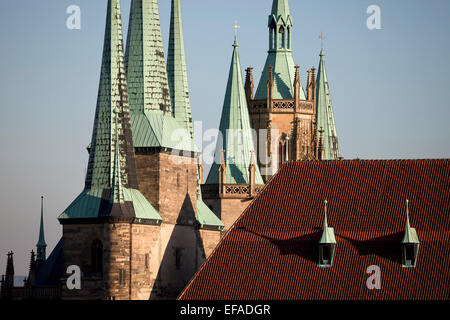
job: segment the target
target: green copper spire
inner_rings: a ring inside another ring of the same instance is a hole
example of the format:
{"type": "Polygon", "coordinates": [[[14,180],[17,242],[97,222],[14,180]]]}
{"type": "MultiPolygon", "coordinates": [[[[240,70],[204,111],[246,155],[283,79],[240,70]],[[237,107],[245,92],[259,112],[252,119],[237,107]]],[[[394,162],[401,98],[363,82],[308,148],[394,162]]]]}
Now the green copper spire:
{"type": "Polygon", "coordinates": [[[128,102],[127,83],[125,73],[123,46],[120,0],[109,0],[100,81],[91,147],[85,186],[85,190],[80,194],[58,219],[62,222],[73,219],[112,217],[128,218],[153,224],[159,224],[162,219],[158,213],[138,190],[138,186],[133,142],[130,121],[130,108],[128,102]]]}
{"type": "MultiPolygon", "coordinates": [[[[273,99],[294,99],[295,65],[292,54],[292,37],[293,25],[290,13],[288,0],[274,0],[268,22],[269,32],[269,48],[268,55],[262,75],[255,96],[255,100],[263,100],[267,99],[267,84],[270,65],[273,69],[274,85],[273,99]]],[[[300,99],[306,100],[306,96],[300,83],[300,99]]]]}
{"type": "MultiPolygon", "coordinates": [[[[225,97],[223,107],[219,131],[223,137],[219,137],[216,148],[216,161],[212,166],[205,184],[219,184],[219,165],[217,162],[224,148],[226,154],[226,175],[224,183],[231,184],[250,184],[250,179],[249,168],[251,164],[252,154],[254,150],[252,131],[250,124],[246,98],[238,49],[238,45],[236,37],[233,46],[234,47],[225,97]]],[[[255,167],[255,184],[264,184],[258,166],[255,167]]]]}
{"type": "Polygon", "coordinates": [[[41,198],[41,215],[40,224],[39,239],[37,245],[36,243],[37,251],[37,260],[40,261],[45,261],[46,259],[46,249],[47,245],[45,241],[44,228],[43,209],[43,195],[41,198]]]}
{"type": "Polygon", "coordinates": [[[322,48],[320,55],[320,61],[317,78],[317,92],[316,96],[317,120],[318,137],[319,135],[319,131],[323,131],[323,146],[324,154],[321,160],[338,160],[341,156],[339,148],[338,140],[334,117],[329,88],[324,59],[324,53],[322,48]]]}
{"type": "Polygon", "coordinates": [[[125,58],[127,71],[127,77],[129,89],[129,97],[131,112],[142,111],[155,111],[168,113],[172,113],[166,71],[163,44],[160,23],[158,4],[158,0],[132,0],[130,15],[126,54],[125,58]]]}
{"type": "Polygon", "coordinates": [[[162,40],[158,4],[158,0],[132,0],[131,6],[129,27],[125,60],[129,90],[131,114],[131,121],[134,144],[136,148],[161,147],[178,150],[195,151],[190,139],[173,115],[162,40]]]}
{"type": "Polygon", "coordinates": [[[173,113],[176,119],[184,129],[188,130],[189,134],[193,139],[193,134],[192,113],[190,103],[189,91],[185,53],[183,29],[182,19],[181,0],[172,0],[172,5],[170,31],[169,46],[167,69],[172,107],[173,113]]]}
{"type": "Polygon", "coordinates": [[[272,10],[272,16],[276,18],[278,20],[281,18],[287,21],[290,17],[289,1],[287,0],[275,0],[273,1],[272,10]]]}

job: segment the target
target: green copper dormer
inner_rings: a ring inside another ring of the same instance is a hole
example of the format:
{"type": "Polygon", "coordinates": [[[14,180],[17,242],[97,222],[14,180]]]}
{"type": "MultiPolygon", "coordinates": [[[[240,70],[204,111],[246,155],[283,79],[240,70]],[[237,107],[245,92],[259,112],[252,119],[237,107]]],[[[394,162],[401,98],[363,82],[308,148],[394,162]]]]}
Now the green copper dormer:
{"type": "MultiPolygon", "coordinates": [[[[254,147],[252,131],[250,124],[246,98],[238,49],[238,44],[236,38],[233,45],[233,52],[228,81],[222,112],[221,120],[219,129],[220,133],[217,143],[215,157],[216,161],[212,166],[205,184],[219,184],[219,165],[218,160],[222,154],[222,150],[225,150],[225,162],[226,174],[224,184],[251,184],[249,165],[252,165],[252,152],[254,152],[254,147]]],[[[258,167],[256,164],[255,173],[255,184],[264,184],[258,167]]]]}
{"type": "Polygon", "coordinates": [[[181,0],[172,0],[169,45],[168,53],[167,70],[173,114],[182,127],[189,131],[192,140],[193,138],[193,131],[192,114],[190,102],[185,52],[182,16],[181,0]]]}
{"type": "Polygon", "coordinates": [[[158,4],[158,0],[132,0],[131,7],[125,61],[129,91],[130,113],[134,144],[136,148],[164,148],[188,151],[196,151],[182,127],[175,119],[172,108],[162,39],[158,4]]]}
{"type": "Polygon", "coordinates": [[[401,242],[402,254],[402,265],[407,268],[411,267],[415,267],[417,263],[420,242],[415,228],[411,228],[410,224],[409,211],[409,200],[406,200],[406,221],[405,232],[401,242]]]}
{"type": "MultiPolygon", "coordinates": [[[[269,48],[268,55],[259,84],[255,96],[254,100],[263,100],[267,99],[267,84],[269,73],[269,67],[273,68],[274,87],[273,92],[273,99],[294,99],[295,90],[294,85],[296,69],[292,54],[292,40],[293,24],[290,12],[288,0],[274,0],[271,13],[268,20],[269,36],[269,48]]],[[[306,100],[306,96],[302,86],[300,83],[300,100],[306,100]]]]}
{"type": "Polygon", "coordinates": [[[38,241],[36,245],[37,249],[37,261],[45,261],[46,259],[46,249],[47,245],[45,241],[44,229],[43,208],[43,195],[41,198],[41,215],[40,222],[39,237],[38,241]]]}
{"type": "Polygon", "coordinates": [[[327,214],[327,205],[328,201],[326,199],[324,202],[324,210],[325,214],[322,235],[319,241],[319,267],[332,267],[333,263],[335,252],[337,242],[335,236],[334,228],[328,227],[327,214]]]}
{"type": "Polygon", "coordinates": [[[320,55],[320,60],[317,78],[316,108],[317,120],[317,135],[320,136],[320,132],[323,131],[323,153],[321,159],[324,160],[337,160],[341,158],[336,127],[334,118],[334,114],[331,99],[324,58],[324,52],[322,48],[320,55]]]}
{"type": "Polygon", "coordinates": [[[130,109],[128,101],[127,85],[124,60],[120,4],[120,0],[109,0],[100,81],[90,153],[84,190],[58,218],[61,223],[75,223],[80,220],[93,219],[124,219],[131,222],[151,224],[160,224],[162,220],[158,213],[140,192],[138,187],[134,149],[130,121],[130,109]]]}

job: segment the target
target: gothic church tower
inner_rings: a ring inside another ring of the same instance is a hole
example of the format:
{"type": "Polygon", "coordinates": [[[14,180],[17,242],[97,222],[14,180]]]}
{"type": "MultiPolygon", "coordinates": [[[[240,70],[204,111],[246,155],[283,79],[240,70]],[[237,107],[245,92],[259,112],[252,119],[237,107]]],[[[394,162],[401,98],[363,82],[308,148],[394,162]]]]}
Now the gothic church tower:
{"type": "MultiPolygon", "coordinates": [[[[246,69],[245,89],[252,128],[258,131],[257,152],[257,158],[265,183],[269,180],[276,172],[283,162],[289,161],[312,160],[337,160],[340,156],[339,151],[328,152],[330,143],[334,143],[334,150],[337,150],[337,138],[331,104],[325,101],[329,96],[328,83],[325,76],[318,77],[320,87],[317,87],[314,67],[308,70],[306,93],[300,81],[300,67],[295,65],[292,54],[293,42],[295,31],[288,0],[273,0],[272,9],[268,19],[269,39],[269,48],[267,57],[260,81],[255,94],[254,89],[253,70],[252,66],[246,69]]],[[[318,71],[324,74],[324,66],[322,60],[318,71]]]]}
{"type": "MultiPolygon", "coordinates": [[[[157,0],[132,0],[126,57],[123,51],[123,45],[120,0],[108,0],[108,8],[100,82],[85,189],[58,218],[63,227],[63,270],[72,265],[79,266],[82,272],[81,290],[70,290],[63,286],[63,299],[175,299],[215,247],[220,239],[223,223],[199,199],[197,165],[197,154],[192,137],[181,121],[177,120],[172,106],[161,35],[157,0]]],[[[172,11],[179,11],[179,0],[173,2],[172,11]]],[[[190,105],[184,105],[185,112],[190,115],[190,105]]]]}

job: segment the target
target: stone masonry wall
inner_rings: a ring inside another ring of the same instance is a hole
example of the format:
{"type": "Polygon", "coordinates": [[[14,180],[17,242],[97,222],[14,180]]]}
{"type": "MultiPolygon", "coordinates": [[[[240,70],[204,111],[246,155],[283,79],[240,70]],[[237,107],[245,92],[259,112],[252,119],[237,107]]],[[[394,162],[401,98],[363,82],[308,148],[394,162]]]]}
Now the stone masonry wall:
{"type": "MultiPolygon", "coordinates": [[[[179,219],[184,220],[191,220],[196,207],[197,167],[195,159],[163,153],[149,154],[136,153],[136,159],[139,187],[143,194],[161,215],[165,223],[176,224],[179,219]]],[[[189,223],[189,221],[184,221],[184,223],[189,223]]]]}
{"type": "Polygon", "coordinates": [[[251,199],[204,199],[204,201],[212,210],[222,221],[225,225],[225,231],[229,230],[229,229],[244,211],[248,207],[251,202],[251,199]]]}

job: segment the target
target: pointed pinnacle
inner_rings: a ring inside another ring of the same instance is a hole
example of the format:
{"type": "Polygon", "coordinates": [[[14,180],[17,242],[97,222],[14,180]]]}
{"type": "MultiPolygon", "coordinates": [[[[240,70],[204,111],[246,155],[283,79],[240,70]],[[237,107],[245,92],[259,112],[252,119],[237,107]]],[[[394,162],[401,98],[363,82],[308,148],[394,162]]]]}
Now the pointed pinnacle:
{"type": "Polygon", "coordinates": [[[328,201],[326,200],[325,199],[324,204],[325,210],[324,208],[325,214],[324,225],[324,229],[325,231],[328,227],[327,218],[327,205],[328,201]]]}

